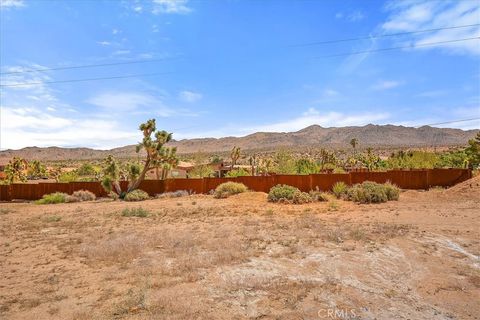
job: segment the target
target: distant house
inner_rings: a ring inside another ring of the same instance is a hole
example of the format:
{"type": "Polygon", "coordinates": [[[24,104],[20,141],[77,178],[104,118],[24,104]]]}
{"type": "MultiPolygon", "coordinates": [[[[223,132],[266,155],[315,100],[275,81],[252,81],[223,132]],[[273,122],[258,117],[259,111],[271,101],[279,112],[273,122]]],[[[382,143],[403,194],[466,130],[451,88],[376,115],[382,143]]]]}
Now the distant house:
{"type": "MultiPolygon", "coordinates": [[[[191,173],[198,165],[193,164],[189,162],[180,161],[178,165],[173,169],[168,171],[167,178],[187,178],[191,177],[191,173]]],[[[230,171],[230,165],[227,165],[223,162],[217,162],[219,163],[202,164],[202,166],[207,165],[211,166],[211,167],[214,172],[214,177],[224,177],[227,172],[230,171]]],[[[158,169],[158,175],[157,173],[157,169],[152,169],[147,172],[146,179],[157,179],[161,177],[161,169],[158,169]]]]}

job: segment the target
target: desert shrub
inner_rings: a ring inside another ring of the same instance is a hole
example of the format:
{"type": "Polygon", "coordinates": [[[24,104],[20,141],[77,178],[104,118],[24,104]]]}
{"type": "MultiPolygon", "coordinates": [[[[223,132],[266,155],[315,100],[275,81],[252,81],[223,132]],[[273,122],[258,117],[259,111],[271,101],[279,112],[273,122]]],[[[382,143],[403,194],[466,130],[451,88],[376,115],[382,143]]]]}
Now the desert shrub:
{"type": "Polygon", "coordinates": [[[146,210],[140,207],[136,208],[126,208],[122,210],[121,215],[125,217],[147,217],[149,214],[148,210],[146,210]]]}
{"type": "Polygon", "coordinates": [[[76,198],[80,201],[92,201],[96,199],[96,198],[95,194],[87,190],[80,190],[73,192],[72,196],[76,198]]]}
{"type": "MultiPolygon", "coordinates": [[[[276,185],[270,189],[268,196],[268,201],[273,202],[289,203],[298,204],[309,203],[315,201],[322,201],[324,200],[315,200],[311,194],[301,191],[297,188],[292,186],[286,185],[276,185]]],[[[312,191],[312,194],[316,193],[315,195],[316,199],[320,199],[320,191],[312,191]]]]}
{"type": "Polygon", "coordinates": [[[315,190],[311,190],[309,193],[309,194],[313,201],[317,202],[328,201],[328,198],[327,193],[319,191],[318,186],[315,190]]]}
{"type": "Polygon", "coordinates": [[[182,197],[190,195],[190,192],[186,190],[177,190],[179,191],[170,192],[166,192],[159,194],[158,194],[154,197],[159,198],[173,198],[182,197]]]}
{"type": "Polygon", "coordinates": [[[141,201],[149,199],[149,195],[145,191],[138,189],[135,190],[130,192],[125,195],[124,200],[127,201],[141,201]]]}
{"type": "Polygon", "coordinates": [[[249,176],[252,174],[247,170],[243,168],[239,168],[237,169],[231,170],[227,172],[225,176],[228,177],[234,177],[249,176]]]}
{"type": "Polygon", "coordinates": [[[341,198],[342,196],[346,195],[347,191],[348,191],[348,187],[346,183],[341,181],[336,183],[333,186],[332,191],[337,198],[341,198]]]}
{"type": "Polygon", "coordinates": [[[388,201],[388,198],[386,190],[387,189],[384,185],[368,181],[366,181],[360,184],[356,184],[348,189],[347,196],[349,200],[360,203],[380,203],[388,201]]]}
{"type": "Polygon", "coordinates": [[[37,204],[48,204],[65,203],[66,201],[66,199],[69,195],[65,193],[58,192],[54,192],[56,193],[47,194],[42,197],[43,198],[36,201],[34,202],[37,204]]]}
{"type": "Polygon", "coordinates": [[[68,203],[73,203],[81,201],[80,199],[72,195],[66,195],[65,198],[65,202],[68,203]]]}
{"type": "Polygon", "coordinates": [[[292,199],[292,203],[296,204],[300,204],[309,203],[313,202],[313,200],[309,193],[298,191],[299,192],[295,192],[292,199]]]}
{"type": "Polygon", "coordinates": [[[383,185],[384,186],[387,197],[388,200],[390,201],[399,199],[400,191],[400,190],[396,185],[389,182],[388,182],[383,185]]]}
{"type": "Polygon", "coordinates": [[[233,195],[245,192],[248,190],[246,186],[245,185],[241,183],[231,182],[226,182],[219,185],[218,185],[214,192],[214,197],[217,198],[226,198],[232,195],[233,195]]]}
{"type": "Polygon", "coordinates": [[[291,201],[292,201],[295,193],[301,191],[297,188],[292,186],[278,184],[280,185],[273,186],[270,190],[268,196],[268,201],[272,202],[291,201]]]}

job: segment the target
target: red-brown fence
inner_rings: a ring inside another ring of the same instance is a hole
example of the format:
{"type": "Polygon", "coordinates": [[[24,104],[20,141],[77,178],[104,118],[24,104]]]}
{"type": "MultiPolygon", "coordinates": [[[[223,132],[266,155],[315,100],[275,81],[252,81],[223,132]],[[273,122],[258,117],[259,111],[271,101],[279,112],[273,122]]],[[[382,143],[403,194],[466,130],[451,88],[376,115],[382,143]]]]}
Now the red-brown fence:
{"type": "MultiPolygon", "coordinates": [[[[424,169],[420,170],[394,170],[382,172],[353,172],[342,174],[334,174],[290,175],[254,176],[231,178],[176,179],[158,180],[144,180],[139,187],[151,195],[178,190],[189,190],[196,193],[207,193],[215,188],[220,184],[227,181],[234,181],[244,183],[250,190],[268,192],[271,187],[277,184],[285,184],[297,187],[304,192],[317,188],[324,191],[329,191],[336,182],[342,181],[349,185],[366,181],[372,181],[382,183],[389,181],[404,189],[427,189],[434,186],[451,186],[471,178],[472,174],[471,170],[465,169],[424,169]]],[[[40,199],[45,194],[56,192],[64,192],[70,194],[78,190],[88,190],[100,197],[107,195],[99,182],[72,182],[68,183],[52,183],[22,184],[0,185],[0,201],[10,201],[15,199],[32,200],[40,199]]],[[[122,180],[121,186],[124,191],[127,186],[127,182],[122,180]]]]}

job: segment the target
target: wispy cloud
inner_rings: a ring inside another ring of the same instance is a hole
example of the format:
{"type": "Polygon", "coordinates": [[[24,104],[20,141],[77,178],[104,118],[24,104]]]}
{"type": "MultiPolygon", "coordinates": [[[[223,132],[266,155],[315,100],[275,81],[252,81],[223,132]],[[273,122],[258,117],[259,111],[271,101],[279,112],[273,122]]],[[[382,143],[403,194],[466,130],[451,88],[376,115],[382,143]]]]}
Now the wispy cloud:
{"type": "Polygon", "coordinates": [[[203,95],[199,93],[185,90],[186,91],[181,91],[179,94],[179,98],[183,101],[191,103],[197,102],[203,98],[203,95]]]}
{"type": "Polygon", "coordinates": [[[107,41],[97,41],[97,44],[104,46],[108,46],[111,45],[111,42],[107,41]]]}
{"type": "Polygon", "coordinates": [[[388,80],[383,80],[381,81],[380,81],[374,85],[372,87],[373,90],[385,90],[392,89],[401,85],[402,83],[398,81],[388,80]]]}
{"type": "Polygon", "coordinates": [[[363,20],[365,18],[365,14],[361,11],[360,10],[356,10],[348,13],[338,12],[335,14],[335,18],[338,19],[344,19],[350,22],[355,22],[363,20]]]}
{"type": "Polygon", "coordinates": [[[188,0],[153,0],[154,7],[153,8],[152,13],[157,14],[187,14],[191,12],[192,10],[188,5],[188,0]]]}
{"type": "Polygon", "coordinates": [[[4,9],[15,8],[25,7],[25,2],[22,0],[0,0],[0,8],[4,9]]]}
{"type": "Polygon", "coordinates": [[[174,112],[169,108],[165,106],[163,102],[159,98],[149,94],[141,92],[123,92],[111,91],[109,92],[104,92],[90,98],[86,101],[87,103],[109,110],[109,112],[118,112],[116,113],[132,112],[141,113],[154,111],[156,115],[163,117],[171,116],[174,112]]]}
{"type": "MultiPolygon", "coordinates": [[[[477,24],[480,13],[480,7],[477,1],[458,1],[446,0],[442,1],[398,0],[388,2],[386,9],[390,14],[387,20],[382,25],[383,30],[390,32],[414,31],[418,30],[440,28],[447,26],[456,26],[477,24]]],[[[402,39],[399,43],[403,45],[411,45],[415,46],[427,43],[447,41],[451,40],[471,38],[480,36],[480,26],[471,26],[473,27],[435,31],[437,32],[418,33],[402,39]]],[[[469,41],[450,43],[442,45],[419,47],[414,50],[436,50],[440,49],[455,54],[467,54],[480,55],[480,47],[478,39],[469,41]]]]}

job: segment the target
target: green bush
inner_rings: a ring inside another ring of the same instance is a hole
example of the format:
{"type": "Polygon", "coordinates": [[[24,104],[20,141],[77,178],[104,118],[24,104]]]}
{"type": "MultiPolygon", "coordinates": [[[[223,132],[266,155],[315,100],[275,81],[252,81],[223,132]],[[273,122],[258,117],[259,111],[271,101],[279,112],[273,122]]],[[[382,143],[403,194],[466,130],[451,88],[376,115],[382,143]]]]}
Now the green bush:
{"type": "Polygon", "coordinates": [[[337,198],[340,198],[346,194],[348,190],[348,187],[346,183],[344,182],[338,182],[333,185],[332,191],[337,198]]]}
{"type": "Polygon", "coordinates": [[[297,188],[292,186],[279,184],[279,185],[274,186],[270,189],[267,200],[271,202],[292,201],[295,193],[301,191],[297,188]]]}
{"type": "Polygon", "coordinates": [[[43,198],[36,201],[34,202],[37,204],[51,204],[64,203],[66,202],[66,198],[70,196],[66,193],[56,192],[55,193],[47,194],[42,197],[43,198]]]}
{"type": "Polygon", "coordinates": [[[347,196],[349,200],[360,203],[380,203],[388,201],[388,198],[386,189],[387,189],[384,185],[368,181],[366,181],[360,184],[356,184],[348,189],[347,196]]]}
{"type": "Polygon", "coordinates": [[[149,215],[149,211],[146,210],[140,207],[138,208],[126,208],[122,210],[121,215],[125,217],[146,217],[149,215]]]}
{"type": "Polygon", "coordinates": [[[218,185],[214,192],[214,197],[217,198],[226,198],[232,195],[233,195],[245,192],[248,190],[246,186],[245,185],[241,183],[231,182],[226,182],[219,185],[218,185]]]}
{"type": "Polygon", "coordinates": [[[400,199],[399,198],[400,193],[400,189],[395,185],[389,182],[388,182],[383,185],[385,189],[386,194],[389,201],[396,200],[400,199]]]}
{"type": "Polygon", "coordinates": [[[125,201],[141,201],[149,199],[149,195],[145,191],[138,189],[137,189],[126,194],[124,198],[125,201]]]}
{"type": "Polygon", "coordinates": [[[96,199],[96,198],[95,194],[87,190],[79,190],[74,192],[73,191],[72,197],[74,197],[78,199],[78,201],[92,201],[96,199]]]}

